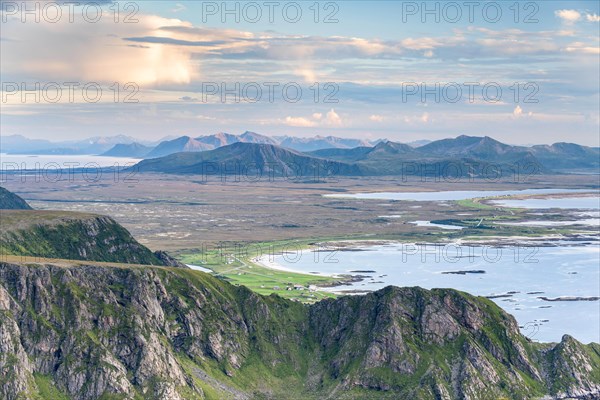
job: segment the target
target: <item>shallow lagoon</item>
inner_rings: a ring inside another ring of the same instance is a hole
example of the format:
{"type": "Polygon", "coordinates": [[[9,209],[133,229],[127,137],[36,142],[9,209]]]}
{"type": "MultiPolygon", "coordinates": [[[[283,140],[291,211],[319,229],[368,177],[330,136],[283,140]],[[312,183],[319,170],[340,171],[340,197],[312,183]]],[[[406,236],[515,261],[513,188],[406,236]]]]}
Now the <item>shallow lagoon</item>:
{"type": "Polygon", "coordinates": [[[585,197],[565,197],[559,198],[529,199],[516,199],[496,200],[492,201],[493,204],[505,207],[535,209],[550,209],[554,208],[563,209],[586,209],[591,210],[600,208],[600,197],[596,196],[587,196],[585,197]]]}
{"type": "Polygon", "coordinates": [[[425,201],[449,201],[464,200],[474,198],[503,196],[516,195],[523,195],[569,193],[575,193],[590,192],[594,190],[576,189],[526,189],[524,190],[483,191],[443,191],[421,192],[390,192],[343,194],[326,194],[325,197],[332,198],[376,199],[383,200],[425,201]]]}
{"type": "Polygon", "coordinates": [[[397,244],[359,248],[355,251],[327,251],[298,253],[275,256],[273,266],[305,273],[317,271],[323,274],[357,274],[369,277],[350,286],[335,287],[330,290],[341,291],[359,290],[364,291],[376,290],[388,285],[405,286],[420,286],[424,288],[452,288],[483,296],[502,296],[492,300],[515,317],[523,329],[523,333],[535,341],[560,341],[563,334],[569,334],[585,343],[600,342],[600,301],[546,301],[539,298],[543,296],[551,299],[563,297],[600,297],[600,246],[526,248],[478,246],[397,244]],[[376,271],[358,273],[350,271],[376,271]]]}

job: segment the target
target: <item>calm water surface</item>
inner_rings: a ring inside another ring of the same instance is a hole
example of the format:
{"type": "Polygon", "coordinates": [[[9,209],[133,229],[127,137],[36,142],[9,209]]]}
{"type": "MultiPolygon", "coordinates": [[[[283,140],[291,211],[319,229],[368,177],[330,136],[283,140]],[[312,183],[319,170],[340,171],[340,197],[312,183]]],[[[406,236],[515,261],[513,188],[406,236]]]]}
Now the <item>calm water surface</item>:
{"type": "Polygon", "coordinates": [[[424,201],[443,201],[464,200],[474,198],[498,196],[518,195],[525,194],[545,194],[593,192],[593,190],[577,189],[526,189],[524,190],[485,191],[445,191],[423,192],[386,192],[372,193],[340,194],[326,194],[325,197],[334,198],[374,199],[387,200],[424,201]]]}
{"type": "Polygon", "coordinates": [[[321,251],[316,255],[307,251],[303,254],[281,255],[274,258],[274,263],[286,269],[307,273],[317,271],[323,274],[357,274],[369,276],[363,281],[349,286],[337,287],[332,290],[377,290],[388,285],[405,286],[419,286],[425,288],[452,288],[483,296],[506,296],[491,299],[514,316],[530,338],[541,341],[560,341],[563,334],[568,333],[583,342],[600,342],[600,301],[546,301],[539,298],[582,297],[587,298],[600,296],[600,247],[596,245],[573,247],[562,246],[558,247],[526,248],[446,245],[448,246],[401,244],[362,248],[357,251],[321,251]],[[443,272],[463,272],[464,274],[448,274],[443,272]]]}

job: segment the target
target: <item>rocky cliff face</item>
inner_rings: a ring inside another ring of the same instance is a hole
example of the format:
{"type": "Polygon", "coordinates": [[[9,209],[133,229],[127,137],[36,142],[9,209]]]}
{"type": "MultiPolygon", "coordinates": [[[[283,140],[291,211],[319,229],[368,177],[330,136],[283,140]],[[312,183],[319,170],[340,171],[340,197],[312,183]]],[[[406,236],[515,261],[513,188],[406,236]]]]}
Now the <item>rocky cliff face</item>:
{"type": "Polygon", "coordinates": [[[455,291],[389,287],[371,294],[323,301],[309,307],[273,296],[262,297],[242,287],[236,287],[201,272],[177,268],[28,265],[0,264],[0,397],[4,399],[251,399],[483,399],[575,396],[591,399],[600,397],[600,346],[585,346],[566,335],[561,344],[532,344],[520,335],[515,320],[489,301],[455,291]]]}

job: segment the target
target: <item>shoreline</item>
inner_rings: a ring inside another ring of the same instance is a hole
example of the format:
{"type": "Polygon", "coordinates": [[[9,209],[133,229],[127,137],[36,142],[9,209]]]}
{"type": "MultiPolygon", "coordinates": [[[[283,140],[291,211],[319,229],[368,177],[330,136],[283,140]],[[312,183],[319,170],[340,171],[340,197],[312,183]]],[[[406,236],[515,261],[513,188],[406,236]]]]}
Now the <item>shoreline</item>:
{"type": "MultiPolygon", "coordinates": [[[[492,240],[472,240],[463,238],[445,242],[404,242],[397,240],[377,239],[367,240],[355,239],[321,242],[316,243],[319,249],[312,249],[308,247],[302,249],[312,254],[316,251],[370,251],[382,246],[412,246],[416,247],[423,246],[441,247],[450,246],[506,248],[507,247],[543,247],[547,248],[558,247],[594,247],[600,244],[600,234],[595,237],[582,236],[578,235],[570,238],[563,235],[549,235],[535,238],[527,237],[496,237],[492,240]],[[502,240],[510,239],[506,242],[502,240]]],[[[372,290],[362,290],[353,285],[371,277],[349,271],[345,273],[308,272],[286,267],[269,259],[273,255],[262,255],[249,260],[254,264],[267,269],[278,271],[317,277],[326,277],[334,279],[340,279],[340,281],[315,285],[322,290],[339,295],[358,294],[366,294],[372,290]]]]}

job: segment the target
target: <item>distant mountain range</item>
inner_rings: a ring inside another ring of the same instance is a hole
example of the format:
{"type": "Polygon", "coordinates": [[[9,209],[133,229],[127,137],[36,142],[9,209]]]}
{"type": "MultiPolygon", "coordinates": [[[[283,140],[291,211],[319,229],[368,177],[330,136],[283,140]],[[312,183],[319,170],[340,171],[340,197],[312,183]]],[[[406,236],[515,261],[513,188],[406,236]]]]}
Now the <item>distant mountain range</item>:
{"type": "Polygon", "coordinates": [[[310,163],[323,166],[323,159],[327,160],[342,172],[360,175],[393,175],[406,174],[409,168],[416,174],[415,168],[432,169],[442,169],[455,168],[452,164],[458,161],[462,165],[460,174],[479,175],[486,169],[490,172],[490,164],[500,170],[514,168],[515,163],[528,166],[530,173],[600,168],[600,148],[583,146],[571,143],[556,143],[552,145],[515,146],[502,143],[490,137],[462,136],[434,141],[421,140],[405,144],[380,139],[371,141],[330,136],[317,136],[306,138],[286,136],[271,137],[248,131],[240,135],[222,132],[215,134],[196,137],[186,136],[166,138],[158,142],[139,142],[129,136],[97,137],[84,140],[58,143],[44,140],[35,140],[16,135],[0,137],[1,152],[13,153],[54,154],[100,154],[106,156],[154,159],[159,161],[140,164],[140,167],[149,168],[154,171],[189,172],[192,164],[221,162],[254,163],[273,162],[278,163],[280,172],[298,167],[289,163],[299,161],[302,166],[308,165],[306,157],[313,158],[310,163]],[[160,168],[161,158],[180,153],[200,153],[211,152],[200,156],[185,155],[169,158],[169,162],[178,161],[171,165],[160,168]],[[239,143],[270,147],[232,146],[239,143]],[[243,148],[251,154],[245,155],[238,153],[243,148]],[[227,149],[217,152],[212,151],[222,148],[227,149]],[[260,155],[253,159],[252,153],[260,155]],[[535,165],[535,171],[530,168],[535,165]]]}
{"type": "Polygon", "coordinates": [[[267,144],[275,145],[303,152],[329,148],[342,148],[346,149],[361,146],[371,147],[382,140],[370,141],[358,139],[352,139],[329,136],[317,136],[309,138],[302,138],[287,136],[270,137],[253,132],[247,131],[240,135],[236,135],[223,132],[197,137],[186,136],[176,137],[169,137],[157,142],[143,142],[127,136],[96,137],[78,141],[52,142],[45,140],[29,139],[19,135],[5,136],[0,139],[0,152],[19,154],[50,154],[63,155],[86,154],[99,154],[105,156],[141,158],[156,158],[179,152],[196,152],[210,150],[240,142],[244,143],[267,144]]]}
{"type": "MultiPolygon", "coordinates": [[[[330,136],[325,137],[321,136],[317,136],[309,138],[303,138],[286,136],[270,137],[253,132],[248,131],[240,135],[235,135],[223,132],[212,135],[203,136],[194,138],[186,136],[163,142],[145,154],[142,158],[156,158],[179,152],[199,152],[208,150],[212,150],[237,143],[246,143],[274,145],[293,150],[304,152],[322,149],[337,148],[347,149],[362,146],[366,146],[370,147],[374,145],[368,141],[357,139],[348,139],[330,136]]],[[[121,152],[115,152],[114,148],[103,154],[105,155],[115,156],[121,152]]],[[[134,157],[137,152],[132,151],[128,157],[134,157]]]]}
{"type": "Polygon", "coordinates": [[[239,142],[203,152],[182,152],[159,158],[145,160],[132,167],[142,172],[217,174],[258,174],[280,176],[287,176],[291,173],[307,177],[317,174],[321,177],[328,175],[355,176],[398,175],[435,175],[449,178],[456,177],[473,176],[493,178],[497,174],[512,176],[517,173],[526,174],[536,174],[549,173],[560,170],[593,169],[597,171],[600,166],[600,149],[565,143],[558,143],[551,146],[538,146],[528,147],[507,145],[489,137],[463,136],[435,141],[416,148],[406,144],[382,141],[374,146],[362,146],[351,148],[327,148],[305,153],[271,144],[239,142]]]}
{"type": "MultiPolygon", "coordinates": [[[[119,135],[106,137],[102,136],[88,138],[83,140],[54,142],[38,139],[30,139],[20,135],[8,135],[0,137],[0,152],[4,153],[19,154],[46,154],[65,155],[102,154],[120,145],[135,143],[152,148],[168,138],[161,139],[157,142],[139,141],[135,138],[123,135],[119,135]]],[[[125,154],[130,154],[122,149],[120,150],[125,154]]],[[[130,155],[124,155],[123,156],[130,157],[130,155]]]]}

